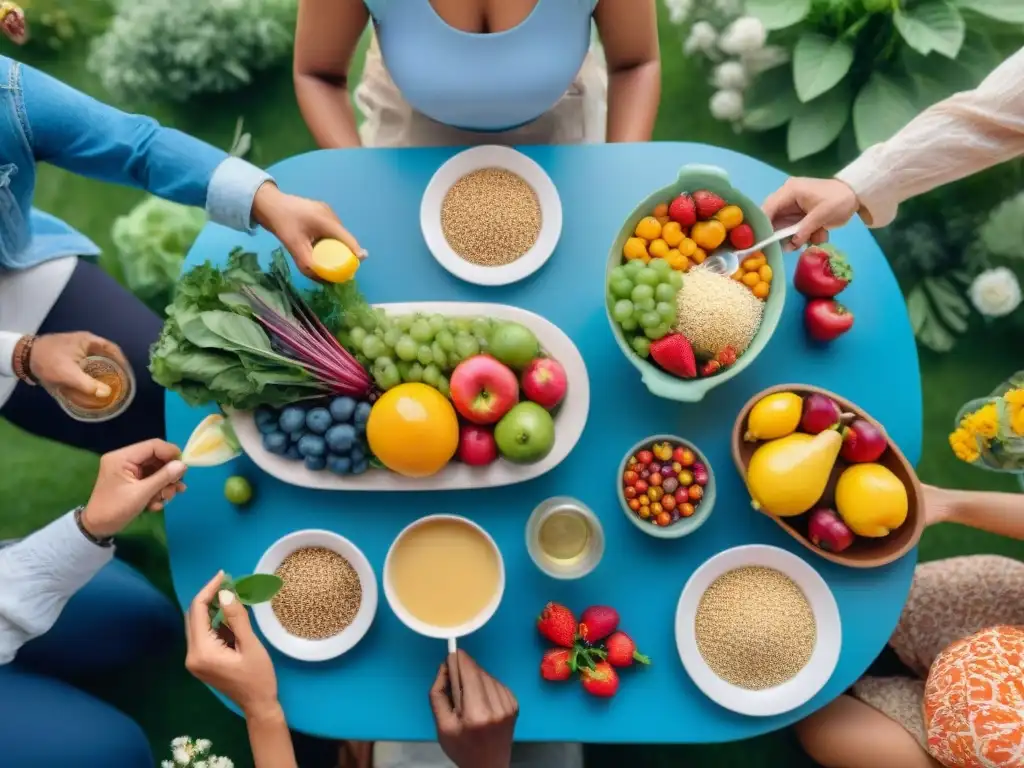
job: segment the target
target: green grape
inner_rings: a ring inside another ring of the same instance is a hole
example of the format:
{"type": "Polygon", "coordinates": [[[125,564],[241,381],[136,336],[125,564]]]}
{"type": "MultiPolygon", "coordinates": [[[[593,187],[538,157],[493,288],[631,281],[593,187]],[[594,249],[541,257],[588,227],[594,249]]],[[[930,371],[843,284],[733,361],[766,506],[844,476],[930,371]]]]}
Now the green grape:
{"type": "Polygon", "coordinates": [[[655,287],[655,297],[658,302],[674,302],[676,297],[677,289],[673,287],[670,283],[663,282],[655,287]]]}
{"type": "Polygon", "coordinates": [[[423,378],[423,382],[436,388],[442,377],[441,370],[435,364],[429,364],[424,367],[422,376],[423,378]]]}
{"type": "Polygon", "coordinates": [[[647,312],[655,310],[656,304],[653,298],[648,298],[642,300],[638,302],[634,302],[634,306],[642,311],[647,312]]]}
{"type": "Polygon", "coordinates": [[[623,330],[629,332],[637,330],[638,325],[637,321],[631,317],[630,318],[620,321],[620,326],[623,330]]]}
{"type": "Polygon", "coordinates": [[[400,360],[407,361],[412,361],[416,359],[418,350],[418,345],[414,339],[408,335],[403,335],[398,340],[394,347],[395,353],[400,360]]]}
{"type": "Polygon", "coordinates": [[[433,339],[434,333],[428,321],[421,318],[414,321],[410,329],[410,334],[414,341],[420,344],[424,344],[428,343],[433,339]]]}
{"type": "Polygon", "coordinates": [[[609,282],[619,279],[625,278],[629,275],[627,271],[622,265],[612,268],[609,272],[609,282]]]}
{"type": "Polygon", "coordinates": [[[398,341],[402,337],[402,333],[397,327],[390,327],[384,331],[383,338],[384,342],[389,349],[394,349],[398,341]]]}
{"type": "Polygon", "coordinates": [[[361,345],[361,350],[365,356],[372,359],[377,358],[385,354],[387,348],[383,340],[377,336],[372,334],[366,336],[361,345]]]}
{"type": "Polygon", "coordinates": [[[670,329],[668,325],[663,324],[645,328],[644,332],[647,338],[651,340],[657,340],[667,335],[670,329]]]}
{"type": "Polygon", "coordinates": [[[457,355],[462,359],[466,359],[479,353],[480,348],[478,343],[474,337],[465,333],[461,333],[455,337],[455,350],[457,355]]]}
{"type": "Polygon", "coordinates": [[[654,270],[649,268],[645,268],[636,275],[635,281],[640,285],[650,286],[652,288],[660,282],[659,274],[654,270]]]}
{"type": "Polygon", "coordinates": [[[430,347],[426,345],[422,345],[418,348],[417,355],[417,359],[421,364],[425,366],[433,362],[433,358],[430,347]]]}
{"type": "Polygon", "coordinates": [[[348,334],[351,345],[357,349],[361,349],[362,343],[368,334],[362,327],[355,327],[350,330],[348,334]]]}
{"type": "Polygon", "coordinates": [[[640,324],[645,330],[659,326],[663,322],[660,316],[657,312],[651,311],[645,311],[640,319],[640,324]]]}
{"type": "Polygon", "coordinates": [[[442,370],[446,370],[448,366],[447,354],[437,341],[434,341],[431,345],[431,351],[434,363],[442,370]]]}
{"type": "Polygon", "coordinates": [[[628,262],[622,267],[624,271],[630,278],[635,279],[636,275],[646,267],[641,260],[633,260],[628,262]]]}
{"type": "Polygon", "coordinates": [[[669,276],[669,284],[677,290],[681,288],[683,284],[683,273],[673,270],[669,276]]]}
{"type": "Polygon", "coordinates": [[[460,333],[469,333],[471,330],[471,323],[470,318],[460,317],[450,319],[450,329],[457,335],[460,333]]]}
{"type": "Polygon", "coordinates": [[[628,300],[624,299],[615,303],[613,310],[613,316],[616,321],[620,322],[631,317],[633,312],[633,304],[628,300]]]}
{"type": "Polygon", "coordinates": [[[428,322],[435,335],[440,331],[444,329],[446,325],[446,320],[444,316],[439,314],[430,315],[428,322]]]}
{"type": "Polygon", "coordinates": [[[653,299],[655,291],[653,287],[643,284],[639,284],[633,288],[630,298],[635,303],[649,299],[653,299]]]}
{"type": "Polygon", "coordinates": [[[631,342],[631,345],[636,353],[640,356],[644,358],[648,357],[649,353],[650,343],[648,339],[643,337],[638,336],[633,338],[631,342]]]}
{"type": "Polygon", "coordinates": [[[443,375],[439,377],[436,387],[445,397],[450,397],[450,387],[448,378],[443,375]]]}
{"type": "Polygon", "coordinates": [[[672,271],[671,265],[664,259],[660,258],[653,258],[648,265],[647,267],[663,278],[667,278],[668,274],[672,271]]]}
{"type": "Polygon", "coordinates": [[[613,296],[617,298],[628,298],[633,290],[633,282],[626,277],[613,279],[609,283],[609,289],[613,296]]]}
{"type": "Polygon", "coordinates": [[[435,340],[447,354],[455,351],[454,338],[454,334],[446,328],[439,331],[435,336],[435,340]]]}
{"type": "Polygon", "coordinates": [[[477,318],[472,321],[471,327],[473,334],[477,337],[489,338],[491,330],[491,324],[489,320],[485,318],[477,318]]]}
{"type": "Polygon", "coordinates": [[[676,318],[676,308],[671,304],[667,302],[659,302],[656,306],[656,311],[665,323],[672,323],[676,318]]]}
{"type": "Polygon", "coordinates": [[[422,381],[423,372],[423,368],[421,364],[417,362],[406,363],[409,366],[403,379],[409,382],[418,382],[422,381]]]}
{"type": "Polygon", "coordinates": [[[380,356],[374,361],[371,372],[378,386],[383,389],[388,389],[400,383],[401,379],[398,369],[390,357],[385,356],[380,356]]]}
{"type": "Polygon", "coordinates": [[[489,344],[487,336],[476,336],[475,338],[481,352],[486,352],[489,344]]]}
{"type": "Polygon", "coordinates": [[[411,327],[414,319],[412,315],[403,315],[396,318],[395,319],[394,325],[405,333],[407,333],[411,327]]]}

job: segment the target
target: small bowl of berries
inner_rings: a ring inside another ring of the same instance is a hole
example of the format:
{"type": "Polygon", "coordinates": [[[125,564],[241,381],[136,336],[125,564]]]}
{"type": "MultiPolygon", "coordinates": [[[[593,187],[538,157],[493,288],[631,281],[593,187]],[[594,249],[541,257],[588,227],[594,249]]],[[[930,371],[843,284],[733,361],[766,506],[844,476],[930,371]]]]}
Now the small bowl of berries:
{"type": "Polygon", "coordinates": [[[711,513],[716,497],[715,479],[711,467],[703,453],[689,441],[674,435],[656,435],[639,442],[628,452],[620,465],[617,480],[617,494],[624,513],[630,521],[645,533],[658,538],[678,538],[688,535],[701,526],[711,513]]]}

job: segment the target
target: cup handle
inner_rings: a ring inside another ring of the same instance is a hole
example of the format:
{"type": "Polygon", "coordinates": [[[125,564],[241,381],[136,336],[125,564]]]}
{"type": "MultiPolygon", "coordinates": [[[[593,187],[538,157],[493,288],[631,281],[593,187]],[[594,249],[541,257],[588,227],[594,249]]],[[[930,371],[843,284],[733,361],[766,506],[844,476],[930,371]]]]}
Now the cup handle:
{"type": "Polygon", "coordinates": [[[461,677],[458,663],[457,648],[457,639],[453,637],[448,639],[448,654],[447,661],[449,673],[449,682],[454,711],[461,716],[462,710],[462,700],[461,677]]]}
{"type": "Polygon", "coordinates": [[[709,389],[697,379],[690,380],[678,379],[678,383],[686,383],[685,394],[681,396],[680,390],[675,387],[676,381],[670,383],[665,381],[659,376],[644,371],[641,375],[642,381],[649,391],[656,396],[672,400],[695,403],[703,399],[709,389]]]}
{"type": "Polygon", "coordinates": [[[692,173],[698,173],[705,174],[717,177],[724,184],[731,187],[730,179],[727,171],[721,167],[708,164],[687,164],[680,169],[676,179],[682,183],[686,176],[692,173]]]}

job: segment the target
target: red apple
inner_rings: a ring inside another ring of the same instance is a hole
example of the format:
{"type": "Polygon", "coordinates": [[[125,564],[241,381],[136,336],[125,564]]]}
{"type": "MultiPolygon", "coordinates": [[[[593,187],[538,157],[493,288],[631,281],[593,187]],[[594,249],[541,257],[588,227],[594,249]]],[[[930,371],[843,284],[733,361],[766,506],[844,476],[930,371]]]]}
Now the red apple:
{"type": "Polygon", "coordinates": [[[474,424],[493,424],[500,420],[518,401],[519,387],[516,376],[511,369],[489,355],[476,355],[461,362],[452,373],[449,384],[451,399],[458,413],[474,424]]]}
{"type": "Polygon", "coordinates": [[[458,448],[458,458],[467,465],[474,466],[485,466],[496,460],[498,456],[498,452],[496,442],[491,431],[485,428],[474,425],[463,425],[460,429],[458,448]]]}
{"type": "Polygon", "coordinates": [[[800,424],[801,430],[809,434],[817,434],[835,426],[840,420],[842,414],[838,405],[828,397],[821,394],[815,393],[810,395],[804,400],[802,416],[800,424]]]}
{"type": "Polygon", "coordinates": [[[537,358],[528,364],[522,375],[522,390],[527,398],[547,409],[555,407],[564,398],[567,387],[567,378],[563,367],[555,360],[548,358],[537,358]]]}
{"type": "Polygon", "coordinates": [[[808,521],[808,537],[814,545],[826,551],[837,553],[844,551],[854,543],[855,537],[853,533],[834,510],[826,508],[817,508],[811,512],[808,521]]]}
{"type": "Polygon", "coordinates": [[[862,419],[855,419],[844,431],[844,437],[841,452],[842,457],[851,463],[875,462],[880,458],[887,448],[887,439],[881,430],[869,421],[862,419]]]}

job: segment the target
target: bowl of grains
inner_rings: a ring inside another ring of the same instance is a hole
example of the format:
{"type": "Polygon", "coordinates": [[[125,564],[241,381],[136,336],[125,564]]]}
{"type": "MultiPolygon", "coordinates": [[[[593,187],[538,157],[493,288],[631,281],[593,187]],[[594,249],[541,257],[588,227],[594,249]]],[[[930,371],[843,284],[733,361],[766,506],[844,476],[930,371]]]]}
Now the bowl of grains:
{"type": "Polygon", "coordinates": [[[365,555],[348,539],[328,530],[308,529],[292,533],[278,540],[264,553],[256,567],[255,573],[272,573],[281,577],[284,586],[270,602],[254,605],[253,610],[258,626],[269,643],[283,654],[302,661],[324,661],[344,654],[360,641],[372,624],[378,604],[378,588],[375,574],[365,555]]]}
{"type": "Polygon", "coordinates": [[[829,680],[838,662],[842,638],[839,610],[831,590],[817,571],[802,559],[780,548],[762,545],[746,545],[729,549],[705,561],[690,577],[683,590],[676,610],[675,631],[678,650],[686,672],[703,693],[722,707],[747,716],[773,716],[795,709],[814,697],[829,680]]]}
{"type": "Polygon", "coordinates": [[[424,238],[435,259],[454,276],[471,283],[493,286],[509,284],[525,278],[543,266],[555,249],[562,230],[562,209],[558,192],[549,176],[537,163],[525,155],[508,147],[483,145],[456,154],[438,169],[428,184],[421,201],[420,220],[424,238]]]}
{"type": "Polygon", "coordinates": [[[781,248],[776,242],[749,259],[732,275],[718,274],[702,266],[709,256],[738,248],[733,234],[743,228],[743,238],[759,241],[771,235],[774,227],[759,206],[731,185],[727,172],[714,166],[692,165],[682,168],[674,182],[643,199],[629,215],[611,247],[607,263],[606,304],[608,320],[619,348],[641,375],[644,385],[657,396],[682,402],[698,402],[713,388],[735,377],[751,364],[767,345],[780,320],[786,293],[785,267],[781,248]],[[752,271],[743,272],[749,260],[752,271]]]}

